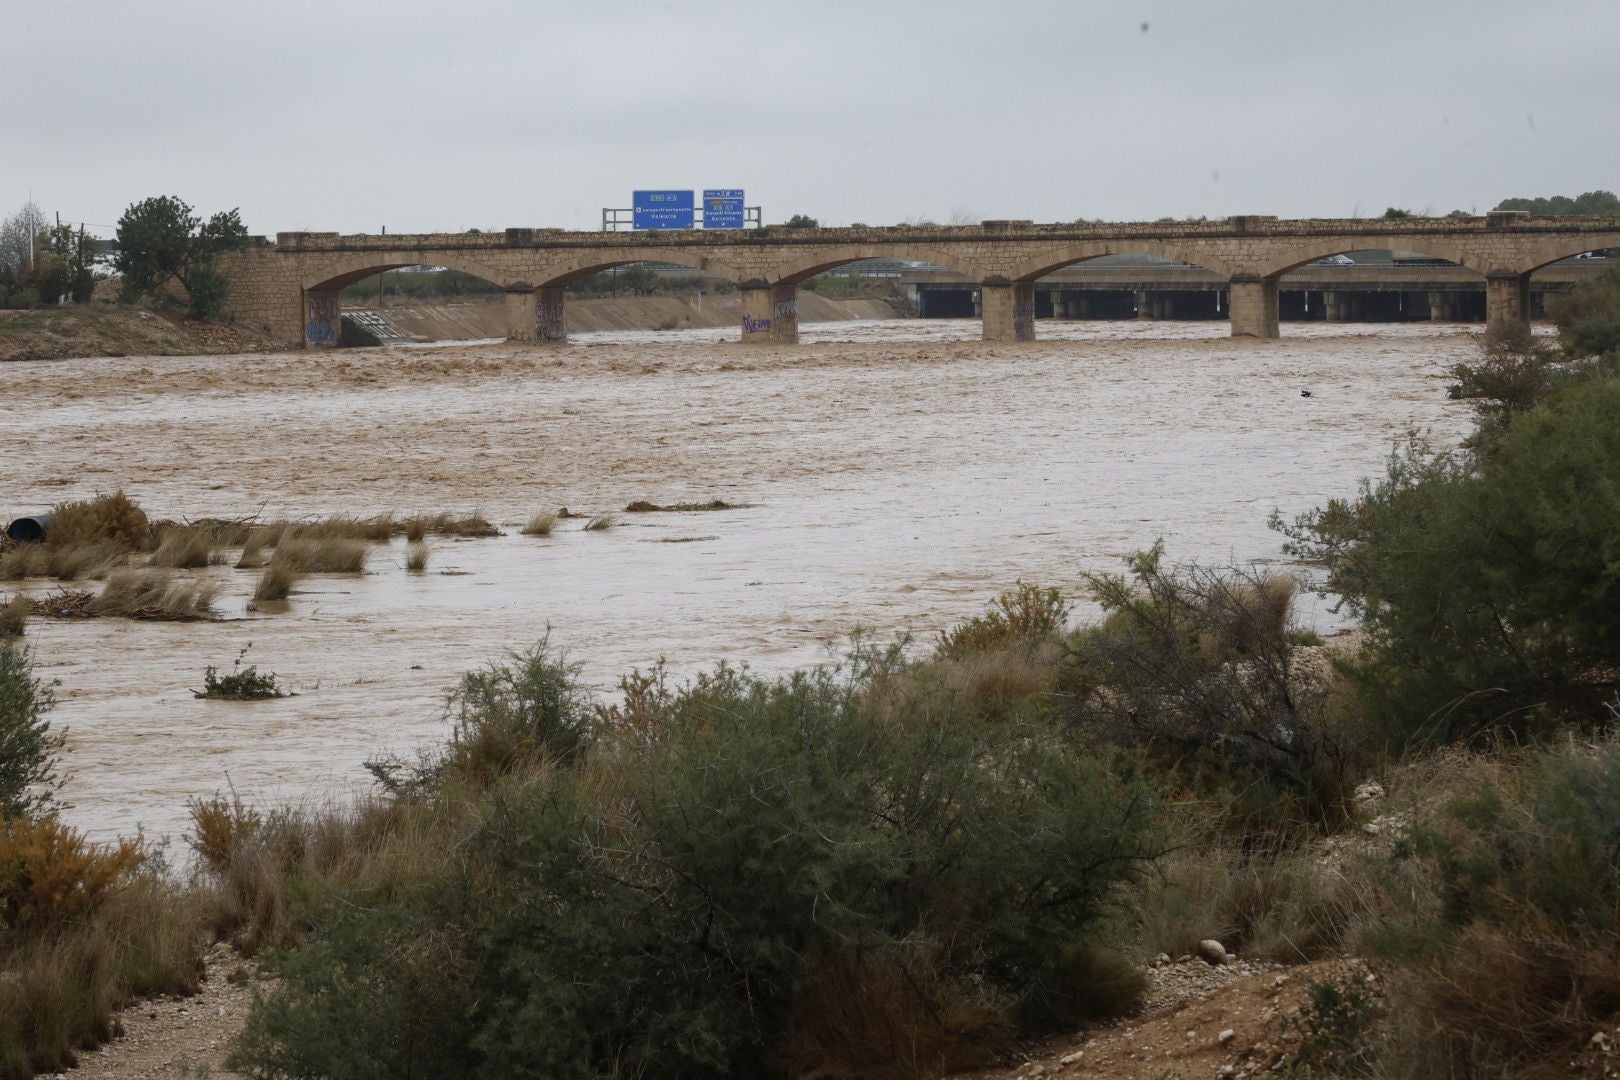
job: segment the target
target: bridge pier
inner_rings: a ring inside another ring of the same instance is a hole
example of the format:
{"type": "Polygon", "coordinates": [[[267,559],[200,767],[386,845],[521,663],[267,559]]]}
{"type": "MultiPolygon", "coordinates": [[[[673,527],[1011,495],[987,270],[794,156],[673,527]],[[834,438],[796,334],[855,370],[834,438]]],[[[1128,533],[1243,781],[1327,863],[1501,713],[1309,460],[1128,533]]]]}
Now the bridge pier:
{"type": "Polygon", "coordinates": [[[565,316],[566,288],[562,286],[550,286],[534,288],[519,285],[507,289],[505,293],[509,340],[532,342],[539,344],[564,344],[567,340],[565,316]]]}
{"type": "Polygon", "coordinates": [[[303,320],[303,343],[305,348],[336,348],[341,332],[341,289],[305,289],[302,296],[303,320]]]}
{"type": "Polygon", "coordinates": [[[1004,279],[987,279],[980,286],[984,341],[1035,341],[1035,287],[1033,281],[1010,282],[1004,279]]]}
{"type": "Polygon", "coordinates": [[[1522,274],[1509,270],[1493,270],[1486,273],[1486,303],[1488,324],[1498,324],[1510,321],[1527,321],[1531,314],[1530,287],[1530,274],[1522,274]]]}
{"type": "Polygon", "coordinates": [[[799,340],[798,329],[797,288],[795,284],[766,285],[755,283],[743,285],[740,290],[742,302],[742,342],[758,344],[796,344],[799,340]]]}
{"type": "Polygon", "coordinates": [[[1254,274],[1234,274],[1230,280],[1229,302],[1232,335],[1262,338],[1278,338],[1281,334],[1277,276],[1264,277],[1254,274]]]}

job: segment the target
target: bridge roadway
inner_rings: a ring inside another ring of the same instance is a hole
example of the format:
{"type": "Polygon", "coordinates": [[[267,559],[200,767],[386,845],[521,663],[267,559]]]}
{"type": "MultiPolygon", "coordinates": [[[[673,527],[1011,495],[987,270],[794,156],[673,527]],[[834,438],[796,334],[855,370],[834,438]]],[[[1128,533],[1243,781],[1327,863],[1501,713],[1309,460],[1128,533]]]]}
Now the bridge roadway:
{"type": "Polygon", "coordinates": [[[1256,215],[1194,222],[1036,224],[1024,221],[987,221],[977,226],[792,229],[779,226],[750,230],[611,233],[512,228],[499,233],[340,236],[332,233],[284,233],[219,258],[216,267],[233,284],[225,314],[291,346],[330,347],[339,337],[342,288],[381,271],[415,265],[442,266],[475,275],[505,289],[510,338],[545,343],[565,342],[564,314],[568,285],[611,267],[646,261],[680,264],[731,281],[741,290],[743,342],[797,342],[797,287],[811,277],[850,262],[882,257],[923,261],[976,281],[986,341],[1034,340],[1036,281],[1067,266],[1106,255],[1145,253],[1203,267],[1224,279],[1232,335],[1271,338],[1279,336],[1279,285],[1283,275],[1331,255],[1363,250],[1404,250],[1451,261],[1483,278],[1490,321],[1522,319],[1530,312],[1530,275],[1543,266],[1587,251],[1620,246],[1620,218],[1537,218],[1521,212],[1493,212],[1480,218],[1284,219],[1256,215]]]}

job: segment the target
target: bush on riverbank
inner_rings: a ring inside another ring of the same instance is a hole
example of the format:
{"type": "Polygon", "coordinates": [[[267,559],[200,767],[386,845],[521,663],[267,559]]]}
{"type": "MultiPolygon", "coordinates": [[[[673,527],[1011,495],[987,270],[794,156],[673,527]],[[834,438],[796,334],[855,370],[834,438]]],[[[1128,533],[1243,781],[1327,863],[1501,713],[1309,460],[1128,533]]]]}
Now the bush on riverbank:
{"type": "Polygon", "coordinates": [[[515,1075],[543,1062],[551,1076],[594,1075],[616,1068],[670,1076],[742,1075],[838,1040],[818,1002],[836,985],[865,1031],[910,1032],[918,1070],[988,1061],[1015,1026],[1069,1019],[1095,1005],[1066,965],[1099,963],[1083,945],[1115,893],[1155,851],[1152,796],[1140,781],[1114,774],[1104,758],[1072,754],[1050,727],[988,721],[889,699],[876,716],[867,690],[899,662],[895,656],[858,653],[843,667],[768,681],[728,669],[639,702],[644,722],[622,730],[587,703],[567,666],[542,649],[469,677],[453,701],[458,734],[442,757],[389,777],[401,807],[434,807],[459,835],[431,887],[357,893],[335,918],[279,965],[286,987],[253,1014],[240,1058],[257,1069],[351,1075],[361,1055],[387,1069],[445,1075],[515,1075]]]}

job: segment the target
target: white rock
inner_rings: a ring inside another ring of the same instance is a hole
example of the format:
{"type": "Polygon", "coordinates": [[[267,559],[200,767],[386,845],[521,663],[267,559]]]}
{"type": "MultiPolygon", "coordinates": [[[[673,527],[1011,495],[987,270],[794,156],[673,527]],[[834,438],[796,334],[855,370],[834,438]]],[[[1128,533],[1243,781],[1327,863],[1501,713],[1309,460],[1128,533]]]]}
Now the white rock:
{"type": "Polygon", "coordinates": [[[1199,942],[1197,948],[1197,955],[1211,965],[1219,965],[1226,961],[1227,953],[1222,943],[1214,939],[1206,939],[1199,942]]]}
{"type": "Polygon", "coordinates": [[[1222,1030],[1218,1036],[1218,1042],[1223,1046],[1230,1042],[1235,1036],[1235,1030],[1228,1028],[1222,1030]]]}

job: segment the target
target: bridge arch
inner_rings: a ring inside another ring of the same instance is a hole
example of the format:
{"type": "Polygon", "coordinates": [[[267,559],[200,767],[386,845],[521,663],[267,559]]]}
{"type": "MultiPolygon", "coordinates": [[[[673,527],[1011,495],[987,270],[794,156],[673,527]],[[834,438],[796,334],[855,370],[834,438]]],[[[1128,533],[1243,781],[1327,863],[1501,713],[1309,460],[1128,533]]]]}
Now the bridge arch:
{"type": "Polygon", "coordinates": [[[1348,236],[1315,238],[1289,246],[1279,255],[1273,256],[1270,264],[1257,271],[1262,278],[1272,278],[1329,257],[1357,251],[1408,251],[1453,262],[1483,275],[1490,269],[1478,255],[1465,246],[1442,239],[1422,235],[1390,236],[1348,236]]]}
{"type": "Polygon", "coordinates": [[[307,273],[300,285],[306,292],[340,290],[356,282],[383,272],[415,266],[434,266],[466,273],[504,289],[517,285],[511,274],[501,272],[490,265],[449,253],[421,252],[405,253],[365,253],[337,260],[307,273]]]}
{"type": "Polygon", "coordinates": [[[772,268],[763,279],[770,285],[795,285],[839,266],[870,259],[893,258],[925,262],[964,275],[976,282],[985,278],[984,269],[947,252],[928,247],[905,244],[863,243],[865,244],[814,248],[772,268]]]}
{"type": "Polygon", "coordinates": [[[696,254],[678,249],[667,250],[650,246],[633,252],[626,257],[605,257],[603,252],[598,251],[543,268],[531,282],[537,287],[565,287],[590,276],[617,267],[649,262],[657,262],[677,264],[741,285],[749,277],[728,264],[704,254],[696,254]]]}
{"type": "Polygon", "coordinates": [[[1601,249],[1620,248],[1620,232],[1605,234],[1586,235],[1551,241],[1537,248],[1514,264],[1513,269],[1521,273],[1529,273],[1555,262],[1588,252],[1601,249]]]}
{"type": "Polygon", "coordinates": [[[1130,240],[1118,240],[1081,242],[1046,251],[1017,265],[1009,275],[1011,280],[1022,282],[1033,281],[1072,264],[1112,255],[1150,255],[1172,259],[1191,265],[1200,266],[1229,278],[1235,273],[1234,268],[1223,259],[1198,249],[1174,243],[1148,239],[1130,240]]]}

